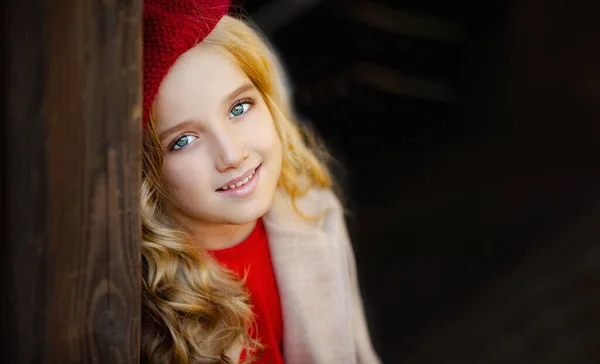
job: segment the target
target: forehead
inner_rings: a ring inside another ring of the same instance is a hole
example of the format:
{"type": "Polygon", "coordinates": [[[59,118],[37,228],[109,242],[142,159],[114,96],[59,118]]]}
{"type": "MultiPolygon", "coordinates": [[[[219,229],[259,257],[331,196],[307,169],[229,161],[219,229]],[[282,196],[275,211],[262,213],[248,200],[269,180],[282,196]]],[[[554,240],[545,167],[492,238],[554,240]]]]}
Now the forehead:
{"type": "Polygon", "coordinates": [[[248,78],[238,65],[228,57],[208,47],[196,46],[181,55],[171,68],[161,84],[156,100],[156,114],[160,128],[171,126],[183,121],[201,119],[209,116],[223,107],[222,103],[228,94],[244,83],[249,82],[248,78]]]}

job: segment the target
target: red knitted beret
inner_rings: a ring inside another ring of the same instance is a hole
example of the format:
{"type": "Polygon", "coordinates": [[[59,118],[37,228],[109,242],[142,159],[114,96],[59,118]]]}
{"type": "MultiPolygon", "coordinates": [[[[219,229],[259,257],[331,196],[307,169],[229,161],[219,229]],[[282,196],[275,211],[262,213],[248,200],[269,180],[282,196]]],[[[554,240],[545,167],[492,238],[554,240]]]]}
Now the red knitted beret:
{"type": "Polygon", "coordinates": [[[178,57],[204,39],[214,28],[218,22],[228,11],[230,2],[226,0],[144,0],[143,7],[143,124],[144,128],[149,121],[150,109],[159,88],[161,82],[178,57]]]}

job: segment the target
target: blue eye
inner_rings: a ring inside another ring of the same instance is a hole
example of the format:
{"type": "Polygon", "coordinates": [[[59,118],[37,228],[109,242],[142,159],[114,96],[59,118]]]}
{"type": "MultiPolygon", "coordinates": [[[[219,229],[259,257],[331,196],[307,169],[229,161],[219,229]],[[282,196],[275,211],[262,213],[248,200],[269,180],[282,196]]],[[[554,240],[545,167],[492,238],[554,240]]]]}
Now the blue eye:
{"type": "Polygon", "coordinates": [[[183,135],[176,140],[172,148],[174,150],[176,150],[184,148],[194,141],[197,137],[190,135],[183,135]]]}
{"type": "Polygon", "coordinates": [[[250,106],[253,102],[249,101],[251,100],[247,100],[234,105],[230,111],[229,118],[231,119],[235,117],[239,116],[245,113],[249,110],[250,106]]]}

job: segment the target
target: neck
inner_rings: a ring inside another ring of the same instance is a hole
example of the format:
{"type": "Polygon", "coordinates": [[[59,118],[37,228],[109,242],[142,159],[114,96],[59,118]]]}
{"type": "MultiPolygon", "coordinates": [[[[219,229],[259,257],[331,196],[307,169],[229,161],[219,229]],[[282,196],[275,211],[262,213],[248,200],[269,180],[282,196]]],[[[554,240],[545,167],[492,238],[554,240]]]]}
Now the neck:
{"type": "Polygon", "coordinates": [[[192,242],[196,247],[209,250],[215,250],[228,248],[237,245],[246,239],[251,233],[256,225],[257,219],[248,223],[241,225],[217,224],[193,224],[193,226],[188,226],[188,230],[191,232],[192,242]]]}

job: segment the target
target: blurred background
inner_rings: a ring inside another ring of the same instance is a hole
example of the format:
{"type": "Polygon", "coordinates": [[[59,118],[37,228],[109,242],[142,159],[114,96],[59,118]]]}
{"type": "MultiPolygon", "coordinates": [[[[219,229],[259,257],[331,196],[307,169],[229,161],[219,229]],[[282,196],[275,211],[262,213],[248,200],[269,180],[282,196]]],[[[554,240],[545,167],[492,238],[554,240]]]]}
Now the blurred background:
{"type": "MultiPolygon", "coordinates": [[[[298,114],[318,131],[339,163],[335,173],[343,190],[369,328],[376,349],[385,364],[600,364],[600,170],[597,162],[600,146],[600,0],[376,0],[233,0],[239,12],[251,18],[272,42],[290,76],[298,114]]],[[[125,363],[139,360],[140,286],[139,237],[139,192],[139,160],[141,80],[141,39],[141,0],[22,0],[2,3],[2,86],[0,108],[0,212],[6,212],[0,222],[0,284],[0,363],[125,363]]]]}
{"type": "Polygon", "coordinates": [[[600,144],[600,1],[519,0],[493,1],[391,0],[243,0],[234,2],[265,32],[279,53],[293,83],[295,104],[301,117],[317,129],[342,167],[336,170],[349,208],[348,224],[352,235],[371,334],[376,348],[385,363],[600,363],[600,175],[596,161],[600,144]]]}

